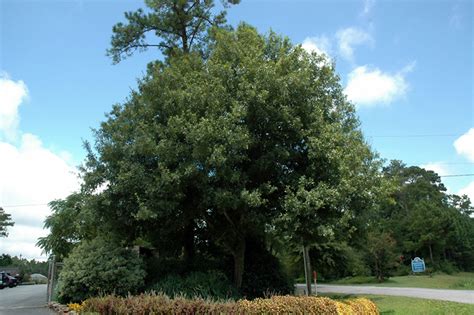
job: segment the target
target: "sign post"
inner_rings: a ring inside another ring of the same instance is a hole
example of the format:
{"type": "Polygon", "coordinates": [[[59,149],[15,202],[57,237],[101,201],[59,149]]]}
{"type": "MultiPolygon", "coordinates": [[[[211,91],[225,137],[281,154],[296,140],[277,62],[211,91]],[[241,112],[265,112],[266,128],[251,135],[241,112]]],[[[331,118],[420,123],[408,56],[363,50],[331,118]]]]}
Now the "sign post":
{"type": "Polygon", "coordinates": [[[420,272],[424,272],[426,268],[425,269],[425,264],[424,260],[418,257],[415,257],[411,262],[412,271],[413,273],[420,272]]]}

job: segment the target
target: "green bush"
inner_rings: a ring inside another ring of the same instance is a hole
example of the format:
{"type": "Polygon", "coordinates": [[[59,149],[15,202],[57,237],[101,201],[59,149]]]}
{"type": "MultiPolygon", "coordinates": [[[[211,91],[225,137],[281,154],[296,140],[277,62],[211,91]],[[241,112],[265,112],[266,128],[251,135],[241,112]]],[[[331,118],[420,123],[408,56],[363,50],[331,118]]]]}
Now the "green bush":
{"type": "Polygon", "coordinates": [[[141,258],[135,253],[131,251],[120,247],[112,242],[99,238],[89,241],[84,241],[76,247],[73,250],[67,259],[65,259],[63,268],[59,276],[58,289],[59,293],[58,298],[60,302],[78,302],[99,294],[107,294],[114,293],[120,295],[126,295],[128,292],[135,293],[143,287],[145,274],[141,258]]]}
{"type": "Polygon", "coordinates": [[[459,270],[453,263],[445,261],[446,262],[440,262],[438,267],[437,269],[447,274],[453,274],[459,272],[459,270]]]}
{"type": "MultiPolygon", "coordinates": [[[[333,241],[314,245],[310,249],[311,266],[318,272],[318,280],[325,281],[330,281],[349,277],[360,276],[368,276],[371,274],[370,269],[365,261],[365,254],[363,251],[359,251],[345,243],[341,242],[333,241]]],[[[303,264],[302,259],[298,263],[298,267],[301,272],[303,271],[303,264]]]]}
{"type": "Polygon", "coordinates": [[[169,275],[177,275],[184,274],[186,270],[183,263],[182,259],[177,258],[163,257],[157,257],[154,256],[150,257],[143,257],[145,265],[145,270],[147,275],[145,280],[147,287],[153,286],[154,285],[169,275]]]}
{"type": "Polygon", "coordinates": [[[210,271],[206,272],[193,272],[184,277],[177,275],[168,275],[162,280],[154,284],[151,288],[152,291],[163,293],[171,297],[181,296],[189,298],[200,297],[200,298],[217,299],[221,299],[234,298],[238,297],[237,291],[223,273],[218,271],[210,271]]]}
{"type": "Polygon", "coordinates": [[[409,265],[400,264],[400,265],[396,267],[392,274],[394,276],[406,276],[411,274],[412,272],[411,266],[409,265]]]}
{"type": "Polygon", "coordinates": [[[260,240],[249,240],[246,245],[245,268],[242,284],[241,292],[246,298],[251,299],[276,294],[283,295],[292,293],[294,289],[292,282],[288,276],[284,271],[278,259],[268,251],[260,240]]]}

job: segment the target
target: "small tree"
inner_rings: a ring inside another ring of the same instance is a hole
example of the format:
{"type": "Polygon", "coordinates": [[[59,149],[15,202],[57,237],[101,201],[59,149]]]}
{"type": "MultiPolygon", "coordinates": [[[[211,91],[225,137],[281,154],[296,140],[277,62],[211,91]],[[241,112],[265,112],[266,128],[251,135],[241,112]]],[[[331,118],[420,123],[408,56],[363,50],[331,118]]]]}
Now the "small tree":
{"type": "Polygon", "coordinates": [[[395,252],[396,245],[396,241],[389,233],[383,232],[370,232],[368,235],[368,241],[367,248],[369,255],[369,261],[372,266],[374,274],[377,278],[379,282],[383,282],[390,274],[390,273],[397,265],[397,256],[395,252]]]}
{"type": "Polygon", "coordinates": [[[7,231],[7,227],[12,226],[15,224],[13,223],[15,222],[11,221],[11,215],[7,213],[0,207],[0,237],[7,237],[8,235],[7,231]]]}
{"type": "Polygon", "coordinates": [[[128,293],[134,293],[143,287],[145,274],[142,260],[136,253],[121,247],[113,242],[101,238],[97,238],[91,241],[84,241],[79,245],[73,249],[69,257],[65,259],[63,269],[59,277],[59,299],[64,302],[74,301],[79,302],[89,297],[101,294],[109,294],[114,293],[120,295],[124,295],[128,293]]]}
{"type": "Polygon", "coordinates": [[[83,197],[77,193],[73,193],[63,200],[55,200],[50,202],[49,206],[52,210],[52,214],[47,217],[44,222],[44,228],[50,230],[50,234],[44,237],[40,237],[36,245],[44,250],[44,252],[48,254],[54,254],[59,261],[63,260],[71,251],[78,242],[83,238],[80,232],[80,226],[85,224],[81,218],[81,210],[83,206],[83,197]]]}

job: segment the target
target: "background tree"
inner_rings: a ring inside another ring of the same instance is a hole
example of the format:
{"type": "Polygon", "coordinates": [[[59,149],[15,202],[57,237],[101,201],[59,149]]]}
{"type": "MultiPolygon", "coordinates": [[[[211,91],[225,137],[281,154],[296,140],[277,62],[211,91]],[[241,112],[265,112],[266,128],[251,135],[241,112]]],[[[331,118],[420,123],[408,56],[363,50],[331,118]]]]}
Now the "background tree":
{"type": "Polygon", "coordinates": [[[14,225],[14,223],[11,219],[11,215],[5,212],[3,208],[0,207],[0,237],[7,237],[8,235],[7,228],[14,225]]]}
{"type": "Polygon", "coordinates": [[[367,250],[370,256],[368,258],[374,273],[379,282],[383,282],[397,266],[400,260],[399,256],[396,252],[396,242],[391,235],[385,232],[373,231],[368,234],[367,242],[367,250]]]}
{"type": "MultiPolygon", "coordinates": [[[[117,23],[113,28],[113,34],[111,42],[111,47],[107,52],[116,64],[136,51],[144,51],[151,47],[158,48],[166,57],[180,52],[187,53],[194,50],[202,51],[207,42],[208,31],[212,27],[224,27],[226,11],[215,12],[213,0],[144,0],[148,10],[139,9],[134,12],[124,13],[128,23],[117,23]]],[[[241,0],[221,0],[225,8],[230,4],[237,4],[241,0]]]]}
{"type": "Polygon", "coordinates": [[[0,266],[8,266],[12,264],[12,257],[10,255],[6,254],[2,254],[0,257],[0,266]]]}
{"type": "Polygon", "coordinates": [[[37,244],[46,254],[52,254],[56,256],[57,261],[62,261],[81,240],[90,239],[95,235],[94,230],[97,223],[91,218],[86,217],[86,203],[87,197],[83,194],[77,193],[73,193],[63,200],[55,200],[50,202],[49,205],[53,213],[47,217],[44,223],[44,228],[50,230],[50,234],[45,237],[40,237],[37,244]]]}
{"type": "MultiPolygon", "coordinates": [[[[322,56],[308,54],[288,41],[272,33],[265,37],[246,25],[241,25],[236,31],[216,30],[209,45],[210,56],[204,60],[198,53],[178,55],[168,60],[168,64],[151,68],[147,78],[141,82],[139,89],[124,106],[116,106],[96,134],[95,148],[90,150],[84,173],[86,191],[93,191],[102,185],[107,185],[101,196],[105,199],[100,214],[109,231],[120,236],[126,246],[144,241],[161,255],[179,256],[183,247],[183,257],[189,257],[204,231],[209,231],[209,241],[233,257],[233,278],[236,286],[241,287],[245,266],[246,243],[265,238],[266,226],[274,224],[273,219],[295,210],[295,216],[311,216],[305,226],[308,241],[314,242],[334,224],[332,220],[350,212],[356,199],[368,198],[370,193],[360,189],[370,176],[372,153],[363,140],[353,108],[345,99],[338,78],[330,64],[322,65],[322,56]],[[300,207],[289,203],[301,200],[302,193],[312,198],[300,207]],[[190,243],[186,243],[188,233],[193,236],[190,243]],[[312,235],[314,226],[320,234],[312,235]]],[[[287,221],[287,231],[297,227],[300,222],[287,221]]]]}
{"type": "Polygon", "coordinates": [[[451,196],[446,193],[446,189],[442,183],[440,178],[436,173],[414,166],[408,167],[399,161],[392,161],[384,170],[385,177],[392,182],[395,188],[390,198],[393,202],[385,204],[381,209],[377,219],[385,231],[391,231],[392,235],[396,240],[399,251],[403,253],[405,257],[411,257],[420,256],[429,257],[429,262],[433,268],[444,268],[443,264],[448,263],[469,268],[466,264],[458,262],[454,257],[471,257],[472,237],[470,232],[473,219],[469,216],[472,210],[468,197],[451,196]],[[462,240],[459,235],[463,235],[462,240]]]}

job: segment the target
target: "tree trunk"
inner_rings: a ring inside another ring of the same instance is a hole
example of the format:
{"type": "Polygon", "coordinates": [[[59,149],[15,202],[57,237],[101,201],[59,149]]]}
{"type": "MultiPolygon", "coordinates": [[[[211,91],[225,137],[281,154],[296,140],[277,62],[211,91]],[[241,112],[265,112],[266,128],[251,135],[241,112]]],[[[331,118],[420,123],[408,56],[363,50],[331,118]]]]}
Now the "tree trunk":
{"type": "Polygon", "coordinates": [[[311,279],[311,265],[309,255],[309,249],[307,246],[303,246],[303,253],[304,269],[305,273],[306,289],[306,293],[309,297],[312,293],[312,291],[311,284],[312,286],[311,279]]]}
{"type": "Polygon", "coordinates": [[[194,223],[195,222],[191,221],[185,226],[184,230],[183,251],[184,260],[185,264],[188,268],[192,266],[194,258],[195,251],[194,242],[194,223]]]}
{"type": "Polygon", "coordinates": [[[434,264],[432,249],[432,246],[433,245],[429,244],[429,251],[431,263],[433,266],[434,264]]]}
{"type": "Polygon", "coordinates": [[[242,280],[244,271],[245,255],[245,246],[246,248],[245,238],[243,238],[237,241],[239,242],[233,252],[234,264],[234,285],[239,289],[241,288],[242,284],[242,280]]]}

